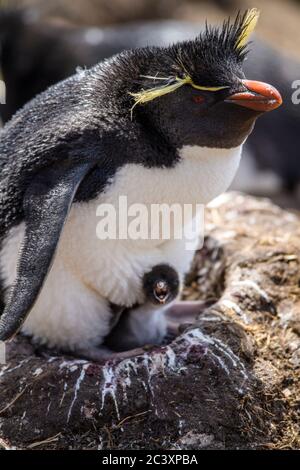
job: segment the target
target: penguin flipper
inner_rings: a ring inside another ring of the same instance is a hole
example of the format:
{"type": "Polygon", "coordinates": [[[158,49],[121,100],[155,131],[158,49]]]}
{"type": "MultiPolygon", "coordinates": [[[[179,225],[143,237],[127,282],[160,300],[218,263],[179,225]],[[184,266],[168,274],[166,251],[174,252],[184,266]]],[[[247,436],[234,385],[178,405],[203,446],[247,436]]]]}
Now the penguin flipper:
{"type": "Polygon", "coordinates": [[[10,291],[8,301],[0,318],[0,340],[4,341],[9,339],[16,334],[37,299],[52,264],[60,236],[78,186],[91,168],[91,163],[72,165],[65,162],[45,168],[31,182],[24,195],[23,202],[25,226],[24,240],[19,254],[16,279],[10,291]]]}

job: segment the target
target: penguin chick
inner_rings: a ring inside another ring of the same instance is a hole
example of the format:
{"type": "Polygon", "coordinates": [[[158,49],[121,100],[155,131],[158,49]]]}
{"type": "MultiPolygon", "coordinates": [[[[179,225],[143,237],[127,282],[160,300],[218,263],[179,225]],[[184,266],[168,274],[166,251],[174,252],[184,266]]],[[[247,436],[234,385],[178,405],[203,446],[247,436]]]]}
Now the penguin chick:
{"type": "Polygon", "coordinates": [[[238,168],[243,144],[260,115],[281,105],[280,93],[270,85],[245,79],[242,64],[247,52],[247,40],[256,22],[257,13],[252,10],[236,17],[233,23],[227,22],[219,29],[207,27],[196,39],[161,48],[151,47],[124,52],[51,87],[26,105],[0,131],[0,257],[1,289],[5,304],[0,320],[0,340],[8,340],[20,329],[41,343],[73,351],[100,345],[110,332],[112,315],[111,304],[128,307],[131,317],[130,326],[139,345],[161,340],[165,330],[161,306],[147,310],[143,305],[137,309],[131,307],[142,302],[141,278],[156,264],[172,265],[181,279],[188,270],[198,243],[198,234],[191,234],[195,211],[182,221],[182,236],[178,238],[173,230],[168,238],[98,237],[98,208],[108,204],[118,209],[120,195],[126,196],[128,208],[138,202],[151,211],[153,204],[178,205],[184,214],[185,205],[205,204],[228,188],[238,168]]]}
{"type": "Polygon", "coordinates": [[[168,331],[168,327],[165,316],[161,307],[169,304],[177,298],[179,292],[180,280],[177,271],[169,265],[165,264],[160,264],[154,266],[151,270],[144,274],[142,280],[142,286],[144,297],[142,304],[130,309],[125,310],[116,315],[112,330],[105,340],[105,345],[114,351],[124,351],[143,346],[146,342],[150,344],[160,343],[164,338],[168,331]]]}
{"type": "Polygon", "coordinates": [[[174,300],[178,296],[180,283],[178,274],[175,269],[168,265],[161,264],[153,267],[150,272],[147,272],[143,277],[143,290],[146,300],[155,305],[165,305],[169,303],[174,300]]]}

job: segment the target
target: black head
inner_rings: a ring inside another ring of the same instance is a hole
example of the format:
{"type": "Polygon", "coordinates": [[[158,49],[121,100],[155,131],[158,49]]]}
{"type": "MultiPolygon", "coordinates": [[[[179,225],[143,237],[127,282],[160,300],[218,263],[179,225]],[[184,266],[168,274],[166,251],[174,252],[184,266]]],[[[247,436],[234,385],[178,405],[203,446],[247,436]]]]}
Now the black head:
{"type": "Polygon", "coordinates": [[[175,269],[168,265],[164,264],[160,264],[153,267],[151,271],[147,273],[143,276],[143,289],[146,300],[150,301],[153,305],[161,305],[169,303],[177,297],[179,290],[179,278],[177,273],[175,269]]]}
{"type": "Polygon", "coordinates": [[[131,93],[133,100],[132,119],[142,120],[145,124],[154,126],[177,148],[187,145],[196,145],[204,147],[232,148],[240,145],[251,132],[256,118],[265,111],[273,109],[281,104],[281,98],[277,90],[266,84],[246,80],[242,70],[242,65],[247,53],[247,40],[257,21],[258,15],[257,10],[251,10],[242,15],[238,14],[234,22],[226,21],[220,29],[207,26],[204,32],[194,40],[179,43],[164,49],[149,50],[145,55],[148,66],[140,77],[140,83],[135,85],[131,93]]]}

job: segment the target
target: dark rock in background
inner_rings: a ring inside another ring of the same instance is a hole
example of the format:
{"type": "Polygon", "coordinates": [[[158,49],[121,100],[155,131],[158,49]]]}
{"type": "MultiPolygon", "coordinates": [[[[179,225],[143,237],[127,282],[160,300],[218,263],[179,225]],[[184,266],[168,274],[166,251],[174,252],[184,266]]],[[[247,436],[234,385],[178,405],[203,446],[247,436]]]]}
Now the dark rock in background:
{"type": "Polygon", "coordinates": [[[142,20],[149,20],[159,18],[167,18],[174,9],[184,2],[180,0],[92,0],[10,0],[5,5],[11,8],[29,8],[34,12],[42,19],[52,19],[80,25],[101,25],[114,24],[131,21],[142,20]]]}

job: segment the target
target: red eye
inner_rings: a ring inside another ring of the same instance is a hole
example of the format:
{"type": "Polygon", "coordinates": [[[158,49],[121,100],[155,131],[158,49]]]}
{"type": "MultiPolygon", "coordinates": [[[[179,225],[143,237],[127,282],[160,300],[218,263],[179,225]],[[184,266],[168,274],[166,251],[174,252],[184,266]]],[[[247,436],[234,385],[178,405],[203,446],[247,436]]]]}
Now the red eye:
{"type": "Polygon", "coordinates": [[[199,95],[193,97],[193,101],[197,104],[200,104],[204,102],[205,100],[205,98],[203,96],[199,95]]]}

